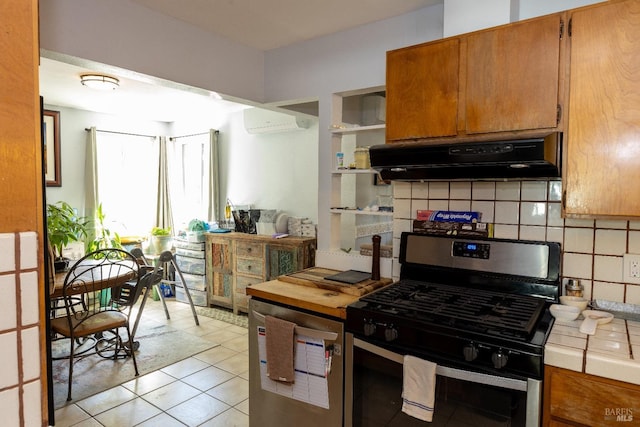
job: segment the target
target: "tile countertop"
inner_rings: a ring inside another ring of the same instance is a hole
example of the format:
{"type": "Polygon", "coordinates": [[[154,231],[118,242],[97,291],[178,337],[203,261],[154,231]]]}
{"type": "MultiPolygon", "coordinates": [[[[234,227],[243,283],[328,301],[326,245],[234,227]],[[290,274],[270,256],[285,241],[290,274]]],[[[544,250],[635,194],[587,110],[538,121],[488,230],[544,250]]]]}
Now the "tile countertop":
{"type": "Polygon", "coordinates": [[[578,331],[582,320],[582,316],[573,321],[560,321],[556,319],[550,335],[545,347],[545,364],[557,367],[639,385],[640,385],[640,322],[615,318],[609,324],[599,325],[595,335],[587,335],[578,331]]]}

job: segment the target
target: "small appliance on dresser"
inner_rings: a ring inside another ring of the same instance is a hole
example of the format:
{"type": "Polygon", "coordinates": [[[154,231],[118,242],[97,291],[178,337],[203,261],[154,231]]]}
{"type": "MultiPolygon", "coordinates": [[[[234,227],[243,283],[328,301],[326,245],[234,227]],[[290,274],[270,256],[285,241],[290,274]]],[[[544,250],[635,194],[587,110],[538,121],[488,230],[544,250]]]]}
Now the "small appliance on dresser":
{"type": "Polygon", "coordinates": [[[560,247],[558,243],[499,239],[462,238],[411,233],[402,233],[400,252],[401,273],[399,281],[367,295],[347,307],[345,333],[345,426],[366,426],[434,425],[441,426],[479,425],[488,426],[538,426],[542,420],[541,411],[544,345],[554,322],[548,307],[558,301],[560,289],[560,247]],[[433,425],[409,416],[402,411],[404,389],[407,384],[402,370],[408,359],[425,361],[435,368],[435,380],[421,386],[434,396],[433,425]]]}

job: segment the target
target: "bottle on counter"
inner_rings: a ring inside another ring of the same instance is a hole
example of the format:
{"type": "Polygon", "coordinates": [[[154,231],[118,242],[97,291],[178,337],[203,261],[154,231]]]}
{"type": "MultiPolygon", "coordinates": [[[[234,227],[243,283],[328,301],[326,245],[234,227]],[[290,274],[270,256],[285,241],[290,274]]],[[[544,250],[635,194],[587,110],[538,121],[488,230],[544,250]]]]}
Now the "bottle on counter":
{"type": "Polygon", "coordinates": [[[565,295],[570,296],[583,297],[583,293],[584,289],[583,285],[581,285],[579,280],[577,279],[568,279],[567,283],[565,285],[565,295]]]}

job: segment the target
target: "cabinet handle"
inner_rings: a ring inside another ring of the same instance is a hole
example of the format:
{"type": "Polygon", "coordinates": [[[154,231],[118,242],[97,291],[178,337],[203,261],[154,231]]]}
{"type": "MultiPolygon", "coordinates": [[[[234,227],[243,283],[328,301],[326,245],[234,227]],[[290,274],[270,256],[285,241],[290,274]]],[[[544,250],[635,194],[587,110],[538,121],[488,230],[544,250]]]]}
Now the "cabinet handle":
{"type": "Polygon", "coordinates": [[[247,270],[251,270],[251,265],[248,265],[247,268],[247,270]]]}
{"type": "Polygon", "coordinates": [[[249,248],[248,247],[247,252],[251,253],[252,249],[253,248],[249,248]]]}

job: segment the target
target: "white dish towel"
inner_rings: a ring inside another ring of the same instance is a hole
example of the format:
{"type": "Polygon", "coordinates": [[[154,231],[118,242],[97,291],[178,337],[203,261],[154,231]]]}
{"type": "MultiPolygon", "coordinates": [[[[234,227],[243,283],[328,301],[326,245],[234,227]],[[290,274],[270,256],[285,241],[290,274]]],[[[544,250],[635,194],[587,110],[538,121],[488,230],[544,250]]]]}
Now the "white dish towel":
{"type": "Polygon", "coordinates": [[[405,355],[403,363],[403,390],[402,394],[403,402],[402,411],[411,416],[427,422],[431,422],[433,418],[435,398],[436,372],[437,364],[423,360],[413,356],[405,355]]]}

